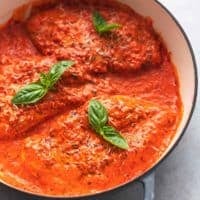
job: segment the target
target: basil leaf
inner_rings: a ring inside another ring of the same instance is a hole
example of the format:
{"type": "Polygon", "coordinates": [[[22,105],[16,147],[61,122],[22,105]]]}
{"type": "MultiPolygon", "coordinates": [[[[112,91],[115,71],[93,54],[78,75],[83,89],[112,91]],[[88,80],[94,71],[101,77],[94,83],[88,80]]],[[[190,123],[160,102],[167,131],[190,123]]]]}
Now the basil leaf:
{"type": "Polygon", "coordinates": [[[99,28],[99,32],[101,33],[105,33],[111,31],[111,30],[119,28],[121,26],[118,24],[107,24],[109,25],[101,26],[99,28]]]}
{"type": "Polygon", "coordinates": [[[55,84],[60,78],[64,72],[64,71],[70,67],[75,63],[71,61],[61,61],[55,64],[54,64],[49,73],[46,74],[42,73],[40,75],[40,80],[34,83],[32,83],[28,85],[23,88],[13,97],[12,102],[12,103],[17,105],[22,104],[20,105],[27,104],[31,104],[35,103],[45,96],[50,89],[52,89],[55,84]]]}
{"type": "Polygon", "coordinates": [[[46,88],[49,88],[51,84],[51,81],[48,74],[41,73],[40,75],[40,79],[38,83],[42,85],[46,88]]]}
{"type": "Polygon", "coordinates": [[[129,148],[129,147],[126,141],[119,132],[116,131],[113,127],[105,125],[108,123],[108,114],[106,109],[99,101],[95,100],[91,100],[89,104],[88,111],[88,119],[91,126],[96,132],[102,136],[104,140],[117,147],[125,150],[129,148]]]}
{"type": "Polygon", "coordinates": [[[100,128],[104,126],[108,121],[108,114],[106,109],[105,108],[99,101],[95,100],[91,100],[89,104],[88,112],[89,116],[89,122],[92,127],[97,131],[100,131],[100,128]]]}
{"type": "Polygon", "coordinates": [[[98,32],[98,28],[101,26],[103,26],[107,24],[106,20],[101,16],[99,12],[95,11],[93,14],[93,23],[95,27],[97,30],[98,32]]]}
{"type": "Polygon", "coordinates": [[[127,142],[126,141],[119,132],[114,129],[113,127],[109,126],[104,126],[101,130],[101,134],[104,139],[108,142],[122,149],[127,150],[129,147],[127,142]]]}
{"type": "Polygon", "coordinates": [[[105,19],[101,16],[99,12],[95,11],[93,14],[93,24],[97,32],[101,34],[104,33],[109,32],[120,27],[122,26],[116,23],[108,24],[105,19]]]}
{"type": "Polygon", "coordinates": [[[13,98],[12,101],[12,103],[17,105],[22,104],[32,104],[38,101],[45,96],[48,90],[46,89],[41,85],[37,83],[33,83],[31,84],[30,84],[21,89],[13,98]]]}
{"type": "Polygon", "coordinates": [[[61,61],[59,62],[54,65],[53,66],[49,73],[48,74],[48,78],[50,82],[49,88],[53,87],[54,85],[60,78],[65,71],[67,69],[73,65],[74,65],[74,62],[72,61],[61,61]]]}

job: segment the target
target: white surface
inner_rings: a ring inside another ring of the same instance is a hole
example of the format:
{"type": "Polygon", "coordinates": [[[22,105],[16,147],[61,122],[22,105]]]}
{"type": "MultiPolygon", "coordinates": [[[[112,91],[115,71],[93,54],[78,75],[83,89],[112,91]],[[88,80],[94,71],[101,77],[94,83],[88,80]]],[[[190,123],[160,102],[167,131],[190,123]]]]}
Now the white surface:
{"type": "MultiPolygon", "coordinates": [[[[176,149],[168,159],[159,167],[157,171],[156,186],[156,200],[200,200],[200,99],[198,99],[197,104],[193,118],[189,127],[183,139],[180,143],[176,149]]],[[[200,52],[200,23],[198,19],[200,18],[200,0],[160,0],[175,16],[181,24],[189,37],[193,47],[195,54],[198,66],[200,66],[200,62],[199,58],[200,52]]]]}

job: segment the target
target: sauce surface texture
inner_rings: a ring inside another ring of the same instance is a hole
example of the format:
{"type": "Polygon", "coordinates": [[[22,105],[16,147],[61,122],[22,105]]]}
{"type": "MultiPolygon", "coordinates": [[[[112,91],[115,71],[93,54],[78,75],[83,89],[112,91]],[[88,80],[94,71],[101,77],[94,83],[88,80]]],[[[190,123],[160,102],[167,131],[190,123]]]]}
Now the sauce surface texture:
{"type": "Polygon", "coordinates": [[[105,2],[84,0],[70,0],[65,2],[60,1],[51,5],[34,8],[30,17],[24,23],[13,19],[0,30],[0,178],[7,183],[31,192],[48,195],[64,195],[73,196],[91,194],[107,190],[134,179],[142,174],[153,166],[163,154],[173,139],[182,114],[182,105],[179,93],[179,86],[175,68],[171,62],[170,55],[160,37],[154,30],[152,20],[148,17],[141,17],[130,8],[114,1],[105,2]],[[20,88],[27,84],[38,80],[40,73],[48,72],[52,65],[60,60],[75,60],[75,65],[66,72],[55,86],[55,90],[50,91],[43,99],[34,105],[16,106],[11,103],[12,98],[20,88]],[[87,114],[88,102],[93,98],[97,99],[108,109],[109,119],[109,124],[116,128],[128,142],[129,150],[122,150],[109,144],[93,131],[88,122],[87,114]],[[110,23],[120,23],[121,27],[107,34],[99,35],[94,28],[92,21],[92,15],[93,11],[98,11],[110,23]]]}

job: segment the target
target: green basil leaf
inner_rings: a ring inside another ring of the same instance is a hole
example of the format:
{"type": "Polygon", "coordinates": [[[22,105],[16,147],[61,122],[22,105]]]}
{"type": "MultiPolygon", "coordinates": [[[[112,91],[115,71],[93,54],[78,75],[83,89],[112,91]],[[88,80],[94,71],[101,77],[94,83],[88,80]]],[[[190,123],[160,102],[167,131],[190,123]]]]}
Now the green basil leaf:
{"type": "Polygon", "coordinates": [[[43,87],[44,86],[38,83],[33,83],[31,84],[30,84],[21,89],[13,98],[12,101],[13,104],[17,105],[28,104],[32,104],[38,101],[43,98],[46,94],[48,90],[43,87]]]}
{"type": "Polygon", "coordinates": [[[40,81],[37,83],[41,83],[41,86],[42,84],[45,88],[49,88],[51,84],[51,81],[48,74],[41,73],[40,76],[40,81]]]}
{"type": "Polygon", "coordinates": [[[49,73],[47,75],[50,82],[49,88],[53,87],[54,85],[60,78],[65,71],[67,69],[73,65],[74,65],[74,62],[72,61],[61,61],[59,62],[54,65],[53,66],[49,73]]]}
{"type": "Polygon", "coordinates": [[[72,66],[75,63],[71,61],[61,61],[55,64],[54,64],[49,73],[46,74],[42,73],[40,75],[40,80],[34,83],[32,83],[28,85],[23,88],[13,97],[12,102],[13,104],[20,105],[27,104],[31,104],[35,103],[45,96],[50,89],[52,89],[55,84],[59,79],[61,77],[65,70],[72,66]]]}
{"type": "Polygon", "coordinates": [[[98,132],[100,131],[101,127],[103,127],[108,121],[108,114],[106,109],[105,108],[99,101],[95,100],[91,100],[89,104],[88,113],[89,118],[89,122],[93,129],[94,129],[98,132]]]}
{"type": "Polygon", "coordinates": [[[118,147],[119,148],[126,150],[129,148],[127,141],[125,140],[121,134],[112,127],[110,126],[104,126],[101,130],[101,134],[102,136],[105,140],[113,145],[118,147]]]}
{"type": "Polygon", "coordinates": [[[126,141],[119,132],[116,131],[113,127],[105,125],[108,123],[108,114],[106,109],[99,101],[95,100],[91,100],[89,104],[88,111],[88,116],[89,122],[91,126],[96,132],[102,136],[104,140],[108,142],[117,147],[125,150],[129,148],[129,147],[126,141]]]}
{"type": "Polygon", "coordinates": [[[120,27],[122,26],[116,23],[110,24],[109,25],[106,21],[100,14],[99,12],[95,11],[93,14],[93,24],[97,32],[101,34],[104,33],[109,32],[120,27]]]}
{"type": "Polygon", "coordinates": [[[104,26],[100,26],[99,28],[99,32],[101,33],[105,33],[111,31],[111,30],[116,29],[120,27],[120,25],[118,24],[112,23],[114,24],[109,24],[104,26]]]}
{"type": "Polygon", "coordinates": [[[97,31],[98,31],[99,27],[104,26],[107,24],[106,20],[101,16],[99,12],[95,11],[93,14],[93,23],[97,31]]]}

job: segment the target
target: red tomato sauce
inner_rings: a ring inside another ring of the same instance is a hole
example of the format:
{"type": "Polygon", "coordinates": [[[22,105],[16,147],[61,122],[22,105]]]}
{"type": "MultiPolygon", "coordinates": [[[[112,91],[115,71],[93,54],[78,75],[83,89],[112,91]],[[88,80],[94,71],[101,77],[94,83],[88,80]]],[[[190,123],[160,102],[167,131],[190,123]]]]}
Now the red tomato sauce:
{"type": "Polygon", "coordinates": [[[107,1],[103,3],[98,1],[71,1],[64,2],[60,1],[50,6],[35,7],[30,17],[24,22],[18,21],[13,19],[0,30],[0,177],[2,181],[30,192],[48,195],[63,195],[74,196],[92,194],[110,189],[134,179],[141,175],[153,166],[164,153],[172,141],[182,115],[182,105],[179,93],[179,85],[176,70],[170,58],[170,54],[167,50],[160,36],[154,31],[152,19],[141,16],[128,7],[114,1],[107,1]],[[75,65],[66,72],[56,85],[56,91],[51,91],[39,102],[33,105],[23,106],[16,106],[11,103],[12,98],[20,88],[27,84],[38,80],[40,73],[47,72],[56,61],[69,59],[75,61],[75,65]],[[107,109],[109,114],[109,124],[113,126],[122,134],[129,144],[129,150],[121,150],[108,143],[95,133],[88,123],[87,114],[88,102],[93,98],[98,98],[107,109]],[[94,10],[99,11],[108,22],[122,24],[120,28],[102,36],[97,33],[92,23],[92,14],[94,10]]]}

